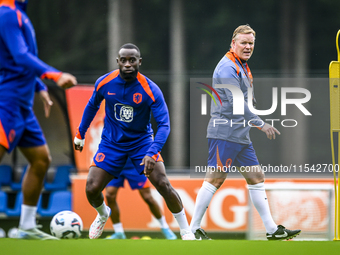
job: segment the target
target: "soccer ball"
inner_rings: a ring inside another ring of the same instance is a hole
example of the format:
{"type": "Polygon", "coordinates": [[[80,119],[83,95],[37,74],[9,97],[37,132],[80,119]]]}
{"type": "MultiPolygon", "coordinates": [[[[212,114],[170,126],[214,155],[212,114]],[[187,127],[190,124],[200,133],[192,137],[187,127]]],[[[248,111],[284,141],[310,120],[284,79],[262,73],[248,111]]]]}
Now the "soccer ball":
{"type": "Polygon", "coordinates": [[[75,239],[80,237],[81,236],[81,232],[83,229],[83,223],[79,215],[74,212],[70,211],[62,211],[58,213],[52,218],[50,225],[50,230],[52,235],[58,238],[63,239],[75,239]]]}

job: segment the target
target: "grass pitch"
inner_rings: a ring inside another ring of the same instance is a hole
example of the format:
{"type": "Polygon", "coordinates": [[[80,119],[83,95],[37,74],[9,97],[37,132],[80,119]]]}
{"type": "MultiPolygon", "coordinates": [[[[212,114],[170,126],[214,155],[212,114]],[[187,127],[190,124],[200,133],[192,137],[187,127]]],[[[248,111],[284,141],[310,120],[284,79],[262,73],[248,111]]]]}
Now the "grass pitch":
{"type": "Polygon", "coordinates": [[[189,255],[235,254],[239,255],[246,254],[272,255],[289,254],[339,254],[340,250],[340,241],[257,241],[235,240],[190,241],[157,239],[147,240],[133,240],[129,239],[123,240],[109,240],[101,239],[93,240],[87,239],[51,241],[53,240],[44,241],[36,240],[20,240],[5,238],[0,239],[0,255],[66,255],[70,254],[75,255],[89,254],[90,255],[103,254],[132,255],[168,255],[189,255]]]}

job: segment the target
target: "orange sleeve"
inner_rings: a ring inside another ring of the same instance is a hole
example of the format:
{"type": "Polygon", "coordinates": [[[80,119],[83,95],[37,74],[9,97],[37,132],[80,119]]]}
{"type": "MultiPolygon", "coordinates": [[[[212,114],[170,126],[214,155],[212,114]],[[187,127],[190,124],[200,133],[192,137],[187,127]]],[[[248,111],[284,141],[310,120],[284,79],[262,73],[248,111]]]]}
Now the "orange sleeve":
{"type": "Polygon", "coordinates": [[[46,72],[40,76],[42,77],[40,78],[45,79],[50,79],[56,82],[58,81],[62,74],[62,72],[46,72]]]}

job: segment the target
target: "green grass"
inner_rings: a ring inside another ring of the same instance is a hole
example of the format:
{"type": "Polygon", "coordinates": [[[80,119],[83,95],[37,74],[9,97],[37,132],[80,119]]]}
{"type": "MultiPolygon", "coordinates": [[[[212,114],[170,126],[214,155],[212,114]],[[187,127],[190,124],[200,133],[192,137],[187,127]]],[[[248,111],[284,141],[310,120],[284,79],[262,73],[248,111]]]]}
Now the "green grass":
{"type": "Polygon", "coordinates": [[[51,241],[29,240],[20,240],[5,238],[0,239],[0,255],[7,255],[69,255],[67,254],[78,255],[87,254],[91,255],[104,254],[127,255],[141,255],[145,254],[150,255],[162,255],[166,254],[173,255],[179,255],[183,254],[190,255],[205,255],[226,254],[231,255],[235,254],[240,255],[245,254],[278,255],[282,254],[286,255],[293,254],[299,255],[304,254],[339,254],[340,250],[340,242],[330,241],[279,241],[275,242],[263,241],[227,240],[196,241],[168,240],[161,239],[143,240],[108,240],[102,239],[92,240],[88,239],[70,240],[51,241]]]}

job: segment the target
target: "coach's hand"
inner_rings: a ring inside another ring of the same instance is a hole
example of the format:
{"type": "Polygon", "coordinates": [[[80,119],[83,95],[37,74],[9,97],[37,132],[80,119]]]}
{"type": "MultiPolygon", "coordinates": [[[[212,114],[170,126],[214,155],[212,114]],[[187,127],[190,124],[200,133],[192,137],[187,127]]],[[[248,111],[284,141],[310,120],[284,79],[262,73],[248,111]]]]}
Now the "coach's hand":
{"type": "Polygon", "coordinates": [[[145,156],[143,159],[141,164],[139,165],[144,165],[144,174],[146,177],[150,177],[149,176],[154,169],[155,163],[156,163],[154,159],[149,156],[145,156]]]}
{"type": "Polygon", "coordinates": [[[75,150],[80,150],[78,151],[82,152],[84,146],[85,140],[86,139],[80,139],[76,137],[74,139],[75,150]]]}
{"type": "Polygon", "coordinates": [[[265,123],[261,130],[262,131],[266,133],[267,137],[267,138],[271,139],[275,139],[276,137],[275,133],[279,135],[280,135],[280,132],[274,127],[269,124],[265,123]]]}

